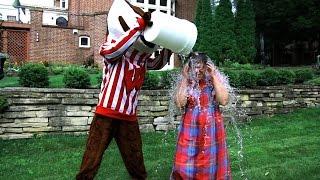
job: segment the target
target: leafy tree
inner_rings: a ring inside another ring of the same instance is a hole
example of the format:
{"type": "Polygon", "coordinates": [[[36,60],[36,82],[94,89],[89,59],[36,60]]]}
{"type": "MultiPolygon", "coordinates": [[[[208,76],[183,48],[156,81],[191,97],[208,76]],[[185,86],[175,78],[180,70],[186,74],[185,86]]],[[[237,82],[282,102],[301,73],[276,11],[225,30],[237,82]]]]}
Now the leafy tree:
{"type": "Polygon", "coordinates": [[[211,2],[210,0],[198,0],[197,3],[196,14],[195,23],[197,27],[198,31],[198,36],[196,44],[194,50],[199,51],[207,53],[210,57],[214,59],[216,56],[214,51],[212,47],[216,46],[215,45],[213,41],[213,37],[215,33],[215,30],[213,24],[213,13],[212,9],[211,2]]]}
{"type": "MultiPolygon", "coordinates": [[[[320,15],[320,5],[319,0],[303,0],[305,1],[297,0],[252,0],[253,2],[256,15],[257,32],[264,35],[266,49],[272,50],[273,62],[272,64],[276,64],[281,58],[281,51],[283,52],[286,45],[290,44],[293,45],[296,56],[290,63],[297,64],[301,64],[297,61],[308,61],[308,59],[303,59],[304,49],[302,47],[305,42],[309,42],[309,47],[320,42],[320,23],[319,19],[320,15]],[[296,54],[302,55],[300,57],[296,54]]],[[[316,49],[308,50],[320,52],[320,45],[316,49]]]]}
{"type": "Polygon", "coordinates": [[[253,6],[251,0],[238,0],[237,3],[237,8],[235,22],[235,33],[236,35],[238,48],[240,49],[240,53],[239,62],[242,63],[253,63],[256,54],[255,39],[255,27],[256,25],[255,20],[255,16],[253,6]]]}
{"type": "Polygon", "coordinates": [[[235,27],[235,22],[234,17],[232,11],[232,6],[230,0],[220,0],[219,4],[216,9],[215,12],[214,24],[217,29],[216,35],[214,41],[215,42],[219,42],[217,51],[218,57],[218,61],[223,63],[225,61],[223,60],[228,60],[237,61],[239,56],[239,49],[238,49],[234,31],[235,27]]]}

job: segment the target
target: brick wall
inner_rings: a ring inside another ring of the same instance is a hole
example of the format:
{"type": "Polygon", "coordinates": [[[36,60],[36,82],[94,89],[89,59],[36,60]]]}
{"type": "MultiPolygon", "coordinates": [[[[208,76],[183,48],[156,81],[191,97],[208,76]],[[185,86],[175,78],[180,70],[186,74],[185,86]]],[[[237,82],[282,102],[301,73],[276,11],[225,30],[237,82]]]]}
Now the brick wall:
{"type": "Polygon", "coordinates": [[[196,0],[177,0],[176,3],[176,16],[180,18],[186,19],[193,22],[194,18],[195,18],[196,4],[196,0]]]}
{"type": "MultiPolygon", "coordinates": [[[[20,88],[1,88],[0,95],[5,95],[8,99],[10,106],[3,114],[0,114],[0,139],[29,138],[36,134],[55,133],[64,133],[83,134],[87,133],[93,117],[98,97],[99,89],[88,89],[84,90],[70,89],[20,88]]],[[[266,87],[259,89],[245,89],[239,91],[239,100],[238,108],[247,111],[246,116],[267,116],[279,113],[286,113],[298,108],[311,107],[320,107],[320,86],[282,86],[278,87],[266,87]]],[[[170,99],[170,92],[163,90],[154,90],[152,91],[141,91],[139,98],[138,114],[140,127],[141,131],[164,131],[176,128],[180,122],[181,116],[181,112],[177,110],[173,111],[175,107],[170,99]]],[[[225,121],[228,121],[229,114],[224,113],[225,121]]]]}
{"type": "MultiPolygon", "coordinates": [[[[81,64],[92,55],[97,63],[101,63],[101,57],[99,54],[99,47],[105,40],[105,36],[107,24],[106,21],[108,11],[112,4],[112,0],[106,0],[102,1],[94,0],[69,0],[68,27],[66,28],[47,26],[42,25],[42,18],[43,10],[36,8],[31,10],[31,20],[29,42],[30,46],[28,54],[28,61],[45,61],[55,63],[74,63],[81,64]],[[79,36],[86,35],[90,37],[91,41],[91,48],[79,48],[79,36]],[[73,29],[78,29],[78,34],[73,34],[73,29]]],[[[194,19],[194,15],[196,0],[191,0],[185,1],[183,0],[178,0],[176,3],[176,16],[182,18],[192,21],[194,19]]]]}
{"type": "Polygon", "coordinates": [[[77,43],[78,43],[78,37],[72,34],[72,29],[44,26],[42,24],[42,10],[32,10],[31,13],[30,48],[30,61],[46,61],[50,62],[71,63],[76,63],[80,59],[84,59],[87,54],[89,54],[89,50],[79,50],[77,43]],[[82,57],[78,55],[83,51],[84,53],[82,57]]]}
{"type": "Polygon", "coordinates": [[[107,0],[103,2],[95,0],[88,1],[84,0],[79,1],[71,0],[69,6],[68,27],[64,28],[60,27],[46,26],[42,25],[42,9],[35,9],[31,10],[30,46],[30,52],[29,61],[46,61],[56,63],[74,63],[81,64],[93,54],[96,62],[101,63],[101,57],[99,54],[99,47],[105,40],[107,11],[111,5],[111,1],[107,0]],[[83,35],[90,36],[91,46],[90,48],[79,48],[79,36],[83,35]],[[77,29],[79,33],[74,34],[72,29],[77,29]]]}

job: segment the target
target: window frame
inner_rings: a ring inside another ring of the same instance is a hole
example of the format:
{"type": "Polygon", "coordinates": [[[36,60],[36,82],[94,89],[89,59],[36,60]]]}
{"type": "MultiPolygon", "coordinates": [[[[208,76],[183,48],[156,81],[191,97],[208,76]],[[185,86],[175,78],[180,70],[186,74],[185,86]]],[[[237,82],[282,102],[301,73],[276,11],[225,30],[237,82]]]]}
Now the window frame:
{"type": "Polygon", "coordinates": [[[79,48],[91,48],[91,40],[90,36],[85,35],[81,35],[80,37],[79,35],[79,48]],[[86,45],[82,45],[81,43],[81,39],[83,38],[87,38],[88,44],[86,45]]]}
{"type": "Polygon", "coordinates": [[[166,5],[167,6],[162,6],[160,0],[155,0],[155,4],[149,4],[149,0],[144,0],[144,2],[137,2],[140,0],[131,0],[130,2],[134,5],[135,5],[141,8],[145,11],[149,11],[151,9],[155,9],[155,11],[163,11],[167,12],[167,14],[174,16],[175,16],[175,0],[167,0],[166,5]]]}

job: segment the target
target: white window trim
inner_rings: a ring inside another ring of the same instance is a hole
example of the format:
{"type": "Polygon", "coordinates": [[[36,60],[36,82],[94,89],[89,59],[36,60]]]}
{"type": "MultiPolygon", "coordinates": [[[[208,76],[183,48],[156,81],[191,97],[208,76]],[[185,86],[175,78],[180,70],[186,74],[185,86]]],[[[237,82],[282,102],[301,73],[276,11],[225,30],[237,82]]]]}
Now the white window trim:
{"type": "Polygon", "coordinates": [[[159,11],[162,10],[167,12],[167,14],[175,16],[175,0],[167,0],[167,5],[165,6],[160,6],[160,0],[155,0],[156,2],[156,4],[149,4],[149,0],[144,0],[144,3],[140,3],[136,1],[138,0],[131,0],[130,2],[134,5],[135,5],[142,8],[145,11],[149,11],[149,9],[155,9],[155,11],[159,11]],[[171,6],[172,2],[173,4],[172,9],[171,6]]]}
{"type": "Polygon", "coordinates": [[[68,0],[63,0],[60,0],[60,8],[63,9],[68,9],[68,0]],[[65,2],[65,7],[62,7],[62,5],[63,1],[65,2]]]}
{"type": "Polygon", "coordinates": [[[90,48],[91,47],[90,43],[91,45],[91,41],[89,36],[83,35],[81,36],[79,36],[79,47],[82,48],[90,48]],[[83,38],[87,38],[88,40],[88,45],[81,45],[81,39],[83,38]]]}

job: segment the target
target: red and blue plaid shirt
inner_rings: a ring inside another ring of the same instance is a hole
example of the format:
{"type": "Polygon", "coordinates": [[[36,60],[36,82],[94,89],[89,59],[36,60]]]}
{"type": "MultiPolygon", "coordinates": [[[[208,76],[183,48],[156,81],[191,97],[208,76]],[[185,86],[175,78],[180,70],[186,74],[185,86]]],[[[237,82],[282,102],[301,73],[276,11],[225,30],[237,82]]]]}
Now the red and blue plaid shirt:
{"type": "Polygon", "coordinates": [[[213,87],[208,83],[200,83],[200,89],[198,93],[189,93],[189,95],[185,111],[183,115],[179,131],[178,139],[174,161],[172,179],[181,179],[186,180],[190,179],[209,180],[222,180],[231,179],[230,165],[227,151],[226,140],[226,135],[224,127],[223,119],[220,112],[213,95],[213,87]]]}

